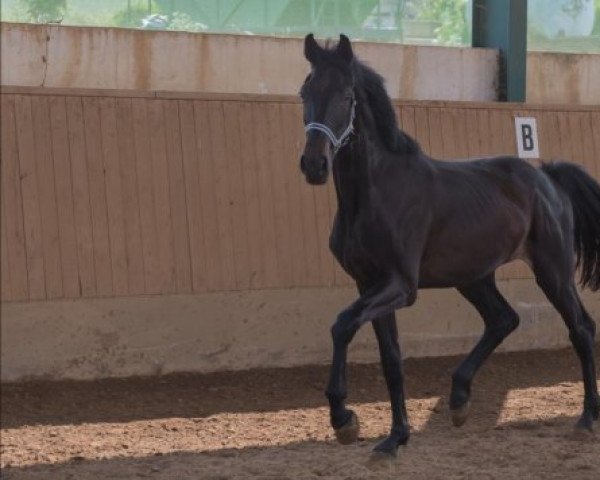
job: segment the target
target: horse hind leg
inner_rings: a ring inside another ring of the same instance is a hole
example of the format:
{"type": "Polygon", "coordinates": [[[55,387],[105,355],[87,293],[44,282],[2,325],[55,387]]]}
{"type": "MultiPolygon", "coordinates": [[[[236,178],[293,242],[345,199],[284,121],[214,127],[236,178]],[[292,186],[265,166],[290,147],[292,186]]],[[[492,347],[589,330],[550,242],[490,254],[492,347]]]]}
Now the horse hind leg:
{"type": "Polygon", "coordinates": [[[576,424],[576,428],[593,431],[593,421],[600,417],[600,398],[598,391],[595,366],[594,349],[594,340],[596,327],[594,322],[584,308],[577,292],[573,279],[574,272],[570,269],[560,269],[561,262],[556,258],[546,261],[539,259],[534,264],[534,272],[538,284],[549,300],[560,314],[569,331],[569,337],[581,364],[584,386],[584,401],[583,412],[576,424]]]}
{"type": "Polygon", "coordinates": [[[463,425],[467,419],[470,404],[471,384],[475,374],[489,356],[495,349],[510,333],[516,329],[519,323],[519,317],[497,289],[494,276],[492,275],[476,283],[457,290],[475,307],[482,317],[485,325],[484,333],[480,340],[455,371],[452,376],[452,386],[450,398],[450,406],[453,424],[457,426],[463,425]]]}

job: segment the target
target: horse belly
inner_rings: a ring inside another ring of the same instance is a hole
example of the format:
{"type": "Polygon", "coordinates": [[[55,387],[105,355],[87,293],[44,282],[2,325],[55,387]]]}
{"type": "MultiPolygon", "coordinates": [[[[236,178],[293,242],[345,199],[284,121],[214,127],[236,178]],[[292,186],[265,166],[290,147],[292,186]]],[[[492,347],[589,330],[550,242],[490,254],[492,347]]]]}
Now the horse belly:
{"type": "Polygon", "coordinates": [[[470,284],[491,274],[500,266],[514,259],[522,256],[527,230],[526,224],[522,224],[493,235],[488,232],[478,232],[464,237],[463,241],[451,240],[441,235],[439,241],[429,243],[421,259],[419,283],[419,288],[452,287],[470,284]]]}

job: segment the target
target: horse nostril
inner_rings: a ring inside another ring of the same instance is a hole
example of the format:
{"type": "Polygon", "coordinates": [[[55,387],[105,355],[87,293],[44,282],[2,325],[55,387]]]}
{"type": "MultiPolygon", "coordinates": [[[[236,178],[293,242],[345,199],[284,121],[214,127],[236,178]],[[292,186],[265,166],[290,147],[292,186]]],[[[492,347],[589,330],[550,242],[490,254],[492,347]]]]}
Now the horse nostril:
{"type": "Polygon", "coordinates": [[[322,155],[321,158],[321,163],[320,168],[321,172],[325,172],[327,171],[328,163],[327,157],[324,155],[322,155]]]}

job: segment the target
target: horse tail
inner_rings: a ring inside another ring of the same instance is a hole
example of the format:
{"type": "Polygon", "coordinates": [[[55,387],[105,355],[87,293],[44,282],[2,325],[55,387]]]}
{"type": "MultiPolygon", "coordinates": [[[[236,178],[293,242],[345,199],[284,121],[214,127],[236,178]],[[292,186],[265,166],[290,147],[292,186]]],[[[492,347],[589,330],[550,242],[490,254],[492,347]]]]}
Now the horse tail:
{"type": "Polygon", "coordinates": [[[577,259],[577,266],[581,272],[581,283],[582,287],[588,286],[591,290],[596,291],[600,289],[600,184],[595,180],[582,168],[574,164],[563,162],[552,162],[554,163],[543,164],[541,168],[570,198],[573,210],[575,246],[575,251],[577,259]]]}

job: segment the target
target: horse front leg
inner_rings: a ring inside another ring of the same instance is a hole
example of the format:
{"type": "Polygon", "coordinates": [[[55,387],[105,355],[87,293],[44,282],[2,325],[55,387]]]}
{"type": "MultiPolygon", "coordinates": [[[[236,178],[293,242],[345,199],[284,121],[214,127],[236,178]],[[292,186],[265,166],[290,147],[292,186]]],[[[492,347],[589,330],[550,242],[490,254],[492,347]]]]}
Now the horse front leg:
{"type": "MultiPolygon", "coordinates": [[[[365,291],[357,301],[340,313],[331,330],[333,345],[333,360],[330,373],[330,377],[326,393],[330,406],[330,419],[338,440],[341,444],[348,444],[354,442],[358,438],[359,428],[358,419],[354,412],[346,408],[345,401],[347,396],[346,375],[347,349],[355,334],[364,323],[389,315],[393,316],[394,310],[413,302],[415,297],[416,289],[407,288],[406,284],[397,278],[392,278],[365,291]]],[[[393,343],[385,339],[384,347],[386,363],[390,364],[393,355],[388,352],[393,348],[393,343]]]]}
{"type": "Polygon", "coordinates": [[[410,433],[405,403],[404,384],[404,378],[402,370],[402,361],[395,315],[393,313],[380,317],[373,321],[373,325],[379,346],[382,367],[390,397],[392,417],[392,424],[389,436],[376,445],[375,452],[391,455],[395,455],[399,446],[407,443],[410,433]]]}

